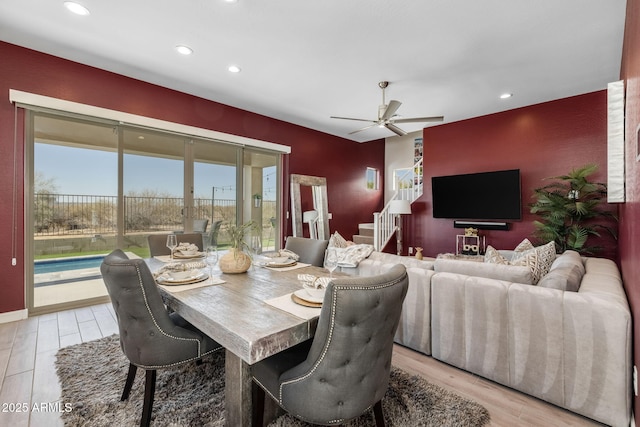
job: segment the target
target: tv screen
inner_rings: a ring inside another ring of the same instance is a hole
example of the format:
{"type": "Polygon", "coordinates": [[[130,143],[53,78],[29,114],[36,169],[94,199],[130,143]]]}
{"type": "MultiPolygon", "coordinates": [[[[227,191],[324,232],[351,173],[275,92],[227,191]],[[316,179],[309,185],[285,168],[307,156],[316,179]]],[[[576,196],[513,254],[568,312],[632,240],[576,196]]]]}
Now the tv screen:
{"type": "Polygon", "coordinates": [[[447,176],[432,177],[432,204],[434,218],[442,218],[480,220],[521,220],[521,197],[520,174],[519,169],[447,176]]]}

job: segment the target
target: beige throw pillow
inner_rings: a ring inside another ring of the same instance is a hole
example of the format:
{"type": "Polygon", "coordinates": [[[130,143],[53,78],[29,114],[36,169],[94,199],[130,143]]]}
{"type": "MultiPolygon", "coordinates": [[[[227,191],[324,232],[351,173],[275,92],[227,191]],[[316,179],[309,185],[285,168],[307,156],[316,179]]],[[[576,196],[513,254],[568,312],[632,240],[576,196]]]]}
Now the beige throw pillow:
{"type": "Polygon", "coordinates": [[[484,262],[487,263],[499,264],[504,265],[508,265],[509,261],[500,254],[495,248],[488,244],[486,251],[485,250],[484,262]]]}

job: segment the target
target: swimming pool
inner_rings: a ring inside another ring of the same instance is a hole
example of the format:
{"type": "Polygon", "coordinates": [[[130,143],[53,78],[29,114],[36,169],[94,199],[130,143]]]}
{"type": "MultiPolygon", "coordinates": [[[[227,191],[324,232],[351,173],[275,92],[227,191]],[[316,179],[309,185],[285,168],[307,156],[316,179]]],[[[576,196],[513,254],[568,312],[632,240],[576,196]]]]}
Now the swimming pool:
{"type": "Polygon", "coordinates": [[[99,255],[95,256],[76,257],[52,259],[48,260],[36,260],[34,264],[34,274],[38,274],[55,273],[65,271],[92,268],[99,268],[104,258],[104,255],[99,255]]]}

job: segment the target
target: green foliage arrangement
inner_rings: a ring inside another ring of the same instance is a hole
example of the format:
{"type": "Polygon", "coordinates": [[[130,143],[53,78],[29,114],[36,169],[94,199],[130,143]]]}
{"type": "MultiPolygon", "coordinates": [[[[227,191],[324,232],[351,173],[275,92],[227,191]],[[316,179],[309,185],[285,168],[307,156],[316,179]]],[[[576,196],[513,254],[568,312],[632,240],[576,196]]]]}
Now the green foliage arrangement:
{"type": "Polygon", "coordinates": [[[257,229],[257,225],[254,221],[250,221],[241,225],[237,225],[233,223],[227,223],[227,230],[231,243],[231,247],[240,251],[250,250],[249,244],[247,243],[246,238],[247,234],[252,232],[257,229]]]}
{"type": "Polygon", "coordinates": [[[600,231],[605,230],[616,238],[615,231],[606,223],[612,220],[617,221],[616,216],[610,211],[604,208],[607,192],[606,183],[591,182],[588,178],[599,168],[594,164],[588,164],[581,167],[573,169],[569,174],[548,178],[554,182],[534,190],[535,202],[530,205],[531,213],[539,215],[541,219],[534,222],[536,229],[533,235],[543,243],[555,241],[557,250],[560,254],[566,250],[574,250],[586,255],[591,255],[603,249],[601,246],[592,246],[586,245],[590,236],[600,236],[600,231]]]}

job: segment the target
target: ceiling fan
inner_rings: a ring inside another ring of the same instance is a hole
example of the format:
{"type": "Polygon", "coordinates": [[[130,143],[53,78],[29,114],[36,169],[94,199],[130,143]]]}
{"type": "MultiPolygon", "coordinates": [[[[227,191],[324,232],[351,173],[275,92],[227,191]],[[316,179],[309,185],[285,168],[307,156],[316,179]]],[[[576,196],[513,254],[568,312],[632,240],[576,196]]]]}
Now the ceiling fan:
{"type": "Polygon", "coordinates": [[[378,111],[378,116],[377,120],[372,120],[355,118],[331,116],[330,118],[358,121],[371,122],[372,124],[349,133],[349,135],[377,126],[387,128],[399,136],[403,136],[408,133],[395,125],[397,123],[437,122],[441,121],[445,118],[442,116],[427,117],[411,118],[401,118],[395,115],[396,112],[402,103],[396,100],[391,100],[388,105],[385,102],[385,90],[390,83],[387,81],[382,81],[377,84],[382,90],[382,105],[379,106],[378,111]]]}

